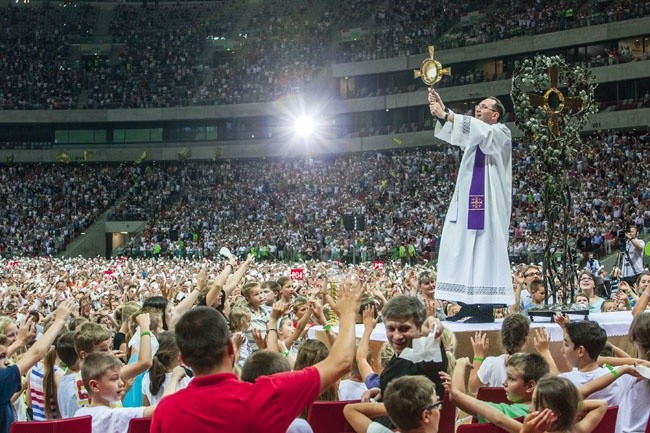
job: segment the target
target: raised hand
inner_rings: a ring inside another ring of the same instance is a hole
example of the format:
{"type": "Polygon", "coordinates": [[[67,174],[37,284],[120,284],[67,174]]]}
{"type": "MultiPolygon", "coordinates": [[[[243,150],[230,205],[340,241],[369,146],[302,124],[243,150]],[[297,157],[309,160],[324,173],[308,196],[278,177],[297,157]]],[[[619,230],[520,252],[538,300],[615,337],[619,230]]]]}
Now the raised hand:
{"type": "MultiPolygon", "coordinates": [[[[233,342],[234,350],[237,352],[246,341],[246,337],[244,333],[242,332],[236,332],[232,334],[231,338],[232,344],[233,342]]],[[[260,333],[260,331],[254,329],[253,333],[257,332],[260,333]]]]}
{"type": "Polygon", "coordinates": [[[172,298],[172,291],[171,284],[169,287],[161,277],[160,279],[160,291],[163,297],[164,297],[169,300],[173,299],[172,298]]]}
{"type": "Polygon", "coordinates": [[[284,303],[280,301],[276,301],[273,305],[272,307],[271,316],[272,317],[277,320],[284,316],[288,314],[291,309],[291,304],[289,303],[284,303]]]}
{"type": "Polygon", "coordinates": [[[251,332],[253,338],[256,344],[260,350],[266,349],[267,345],[266,341],[265,334],[263,334],[261,330],[257,329],[253,329],[251,332]]]}
{"type": "Polygon", "coordinates": [[[339,285],[338,298],[334,309],[340,317],[344,314],[351,314],[356,315],[356,312],[359,311],[361,297],[363,293],[363,287],[359,279],[348,273],[339,285]]]}
{"type": "Polygon", "coordinates": [[[555,323],[559,325],[563,330],[570,321],[569,316],[561,313],[556,313],[554,317],[554,319],[555,323]]]}
{"type": "Polygon", "coordinates": [[[363,324],[365,329],[374,329],[377,323],[377,318],[375,318],[375,309],[374,305],[365,305],[362,315],[363,317],[363,324]]]}
{"type": "Polygon", "coordinates": [[[185,369],[180,365],[177,366],[173,368],[171,378],[173,380],[179,381],[184,377],[185,377],[187,373],[185,369]]]}
{"type": "Polygon", "coordinates": [[[205,266],[203,266],[200,271],[197,278],[197,287],[200,292],[204,292],[207,287],[207,272],[205,266]]]}
{"type": "Polygon", "coordinates": [[[479,331],[475,333],[474,337],[469,337],[473,348],[474,356],[476,357],[485,358],[488,352],[489,346],[489,339],[486,332],[479,331]]]}
{"type": "Polygon", "coordinates": [[[534,335],[533,339],[534,345],[537,351],[541,353],[550,350],[550,338],[548,332],[543,328],[537,328],[534,335]]]}
{"type": "Polygon", "coordinates": [[[70,315],[72,310],[76,304],[75,300],[73,298],[69,298],[59,304],[55,314],[55,320],[61,320],[66,321],[70,315]]]}
{"type": "Polygon", "coordinates": [[[141,331],[146,331],[150,329],[151,318],[149,313],[142,313],[137,316],[136,317],[136,322],[140,328],[141,331]]]}
{"type": "Polygon", "coordinates": [[[543,433],[549,430],[553,424],[557,419],[557,415],[550,409],[546,408],[541,411],[535,411],[530,413],[526,418],[520,433],[543,433]]]}
{"type": "Polygon", "coordinates": [[[22,321],[18,329],[17,340],[24,346],[31,342],[35,338],[36,334],[36,326],[32,315],[27,315],[22,321]]]}

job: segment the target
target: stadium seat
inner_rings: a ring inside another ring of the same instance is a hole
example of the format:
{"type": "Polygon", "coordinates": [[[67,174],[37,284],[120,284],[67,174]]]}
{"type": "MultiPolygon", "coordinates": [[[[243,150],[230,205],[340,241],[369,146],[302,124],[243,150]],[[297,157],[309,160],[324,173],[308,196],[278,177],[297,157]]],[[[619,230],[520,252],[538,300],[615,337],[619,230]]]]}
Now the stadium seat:
{"type": "Polygon", "coordinates": [[[38,421],[16,422],[12,423],[10,429],[10,433],[92,433],[92,416],[81,416],[83,417],[78,417],[46,421],[38,421]]]}
{"type": "Polygon", "coordinates": [[[128,433],[149,433],[152,419],[150,416],[146,418],[134,418],[129,421],[128,429],[128,433]]]}
{"type": "MultiPolygon", "coordinates": [[[[505,388],[501,387],[480,387],[477,393],[477,399],[488,402],[497,403],[511,403],[507,398],[505,388]]],[[[472,419],[472,423],[476,423],[479,421],[475,415],[472,419]]]]}
{"type": "Polygon", "coordinates": [[[477,394],[477,399],[488,402],[499,403],[510,403],[505,392],[505,388],[501,387],[479,387],[477,394]]]}
{"type": "Polygon", "coordinates": [[[607,409],[607,411],[603,418],[596,428],[591,433],[613,433],[615,430],[616,423],[618,411],[618,406],[612,406],[607,409]]]}
{"type": "Polygon", "coordinates": [[[456,414],[456,407],[450,400],[448,391],[445,390],[443,398],[443,403],[441,409],[438,432],[452,432],[455,430],[456,414]]]}
{"type": "Polygon", "coordinates": [[[308,412],[307,421],[312,428],[314,433],[335,433],[354,432],[354,430],[344,417],[343,410],[344,406],[351,403],[356,403],[360,401],[354,400],[352,401],[317,401],[311,404],[308,412]]]}
{"type": "Polygon", "coordinates": [[[463,424],[459,425],[456,433],[506,433],[508,432],[493,424],[489,423],[483,423],[479,424],[475,423],[468,424],[463,424]]]}

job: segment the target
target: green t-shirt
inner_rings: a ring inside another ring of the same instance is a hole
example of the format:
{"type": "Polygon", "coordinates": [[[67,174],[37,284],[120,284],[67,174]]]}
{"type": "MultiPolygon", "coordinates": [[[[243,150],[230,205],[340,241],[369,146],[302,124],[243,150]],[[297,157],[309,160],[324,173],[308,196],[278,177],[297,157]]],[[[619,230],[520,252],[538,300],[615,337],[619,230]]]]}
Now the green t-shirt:
{"type": "MultiPolygon", "coordinates": [[[[519,417],[526,417],[530,412],[530,403],[498,403],[486,402],[486,403],[504,414],[510,418],[515,419],[519,417]]],[[[490,422],[486,419],[481,416],[477,417],[479,423],[488,423],[490,422]]]]}

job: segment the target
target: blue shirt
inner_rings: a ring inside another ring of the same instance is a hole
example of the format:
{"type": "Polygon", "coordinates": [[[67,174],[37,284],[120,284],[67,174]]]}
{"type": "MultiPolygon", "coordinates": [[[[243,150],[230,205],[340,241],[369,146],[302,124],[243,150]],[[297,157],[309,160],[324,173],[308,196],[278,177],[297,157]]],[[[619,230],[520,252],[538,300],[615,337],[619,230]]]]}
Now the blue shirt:
{"type": "Polygon", "coordinates": [[[10,425],[14,422],[15,416],[11,400],[12,395],[21,390],[21,381],[20,372],[16,364],[5,368],[0,369],[0,433],[9,433],[10,429],[10,425]]]}

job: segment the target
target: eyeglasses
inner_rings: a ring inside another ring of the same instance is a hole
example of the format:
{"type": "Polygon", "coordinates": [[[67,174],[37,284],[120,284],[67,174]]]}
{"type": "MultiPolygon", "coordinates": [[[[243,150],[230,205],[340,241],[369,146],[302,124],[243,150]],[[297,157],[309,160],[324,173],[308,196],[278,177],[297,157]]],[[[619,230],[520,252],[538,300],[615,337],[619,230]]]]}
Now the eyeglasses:
{"type": "Polygon", "coordinates": [[[475,105],[475,109],[488,110],[495,112],[497,112],[498,111],[492,108],[491,108],[484,104],[477,104],[479,105],[475,105]]]}
{"type": "Polygon", "coordinates": [[[525,277],[540,276],[542,275],[541,272],[537,272],[538,271],[534,272],[531,272],[524,274],[525,277]]]}
{"type": "Polygon", "coordinates": [[[426,406],[425,409],[426,411],[430,412],[434,409],[438,408],[440,410],[443,402],[440,399],[439,401],[426,406]]]}

